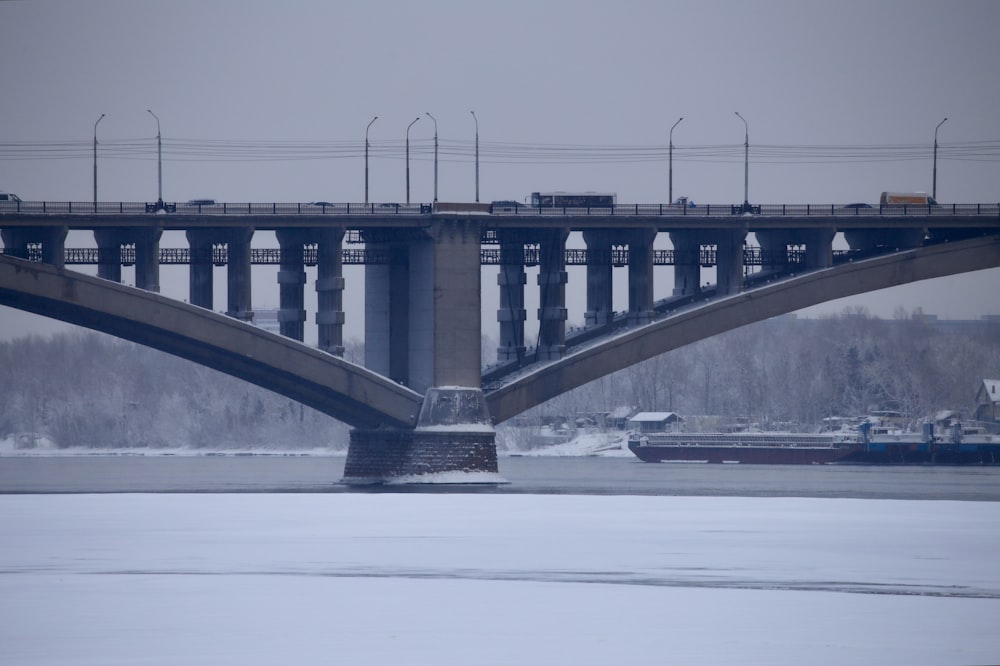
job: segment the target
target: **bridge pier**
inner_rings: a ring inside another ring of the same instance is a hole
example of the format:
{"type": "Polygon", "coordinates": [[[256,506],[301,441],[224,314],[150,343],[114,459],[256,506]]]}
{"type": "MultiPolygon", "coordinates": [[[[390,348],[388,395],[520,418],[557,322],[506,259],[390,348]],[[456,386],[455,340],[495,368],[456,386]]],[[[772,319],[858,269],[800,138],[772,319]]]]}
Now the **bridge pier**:
{"type": "Polygon", "coordinates": [[[587,290],[585,320],[585,326],[597,326],[610,323],[614,315],[613,304],[613,273],[611,232],[607,230],[585,230],[582,235],[587,246],[586,286],[587,290]]]}
{"type": "Polygon", "coordinates": [[[306,318],[304,295],[306,279],[304,247],[306,240],[304,230],[296,229],[280,229],[275,232],[280,248],[280,263],[277,278],[279,286],[279,309],[278,314],[279,330],[282,335],[300,341],[304,341],[304,326],[306,318]]]}
{"type": "Polygon", "coordinates": [[[565,324],[568,317],[565,296],[568,275],[565,268],[565,246],[569,233],[568,228],[540,231],[539,254],[539,273],[537,277],[539,288],[539,306],[538,310],[539,336],[537,343],[537,360],[557,360],[565,356],[565,324]]]}
{"type": "MultiPolygon", "coordinates": [[[[388,245],[388,264],[366,266],[366,363],[388,364],[391,378],[398,381],[401,375],[412,389],[425,393],[415,430],[385,428],[352,430],[344,478],[346,483],[437,482],[497,482],[495,434],[481,389],[480,221],[456,216],[435,217],[419,238],[388,245]],[[442,476],[461,472],[461,477],[442,476]]],[[[386,375],[384,368],[367,366],[386,375]]]]}
{"type": "Polygon", "coordinates": [[[676,297],[697,295],[701,290],[700,277],[701,262],[700,255],[701,246],[695,231],[670,231],[669,236],[674,250],[674,286],[672,295],[676,297]]]}
{"type": "Polygon", "coordinates": [[[98,277],[120,283],[122,274],[122,246],[133,244],[135,249],[135,287],[149,291],[159,292],[159,241],[162,234],[162,228],[156,227],[111,229],[103,228],[94,230],[94,236],[98,246],[98,277]]]}
{"type": "Polygon", "coordinates": [[[525,330],[526,312],[524,305],[526,280],[523,239],[518,232],[508,232],[500,231],[500,265],[497,281],[499,288],[499,306],[497,312],[500,339],[496,359],[501,363],[522,360],[526,351],[524,334],[525,330]]]}
{"type": "Polygon", "coordinates": [[[23,228],[3,228],[0,232],[0,237],[4,245],[3,253],[12,256],[23,259],[29,259],[29,244],[41,244],[41,261],[61,268],[64,266],[65,254],[65,242],[68,232],[67,226],[55,226],[53,227],[23,228]]]}
{"type": "Polygon", "coordinates": [[[186,233],[190,251],[189,268],[189,303],[212,311],[214,296],[213,272],[214,268],[213,257],[213,235],[204,231],[188,229],[186,233]]]}
{"type": "Polygon", "coordinates": [[[353,485],[432,483],[436,484],[507,483],[499,474],[494,434],[482,390],[469,388],[432,388],[426,394],[415,430],[407,430],[392,428],[370,429],[352,429],[342,482],[353,485]]]}
{"type": "Polygon", "coordinates": [[[629,232],[629,279],[628,288],[629,298],[628,325],[632,326],[648,324],[652,321],[654,296],[653,291],[653,244],[657,231],[653,229],[636,229],[629,232]]]}
{"type": "Polygon", "coordinates": [[[747,231],[744,229],[738,230],[716,230],[708,233],[702,238],[702,242],[714,242],[716,249],[717,294],[721,296],[738,294],[742,291],[744,270],[743,251],[747,231]]]}
{"type": "Polygon", "coordinates": [[[253,228],[226,230],[228,263],[228,305],[226,315],[247,322],[253,322],[251,271],[251,240],[254,232],[253,228]]]}
{"type": "Polygon", "coordinates": [[[315,287],[317,294],[317,305],[316,322],[318,326],[318,348],[336,356],[344,356],[343,336],[343,326],[346,318],[343,309],[343,294],[345,283],[342,274],[342,242],[345,235],[345,228],[317,229],[317,276],[315,287]]]}
{"type": "Polygon", "coordinates": [[[780,271],[789,267],[789,246],[805,246],[805,254],[802,266],[808,270],[831,267],[833,255],[832,245],[836,232],[831,228],[815,229],[765,230],[757,231],[755,235],[762,254],[762,271],[780,271]]]}

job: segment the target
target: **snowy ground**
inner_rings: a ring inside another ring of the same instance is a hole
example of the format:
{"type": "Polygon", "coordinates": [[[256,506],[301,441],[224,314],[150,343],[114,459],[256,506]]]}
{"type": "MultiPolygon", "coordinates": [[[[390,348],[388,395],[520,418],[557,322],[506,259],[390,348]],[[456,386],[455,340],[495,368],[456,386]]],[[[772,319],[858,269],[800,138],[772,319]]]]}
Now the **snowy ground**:
{"type": "Polygon", "coordinates": [[[829,499],[350,493],[346,494],[212,494],[6,495],[0,504],[0,663],[41,665],[174,664],[540,664],[976,664],[1000,662],[1000,571],[995,564],[1000,540],[1000,503],[829,499]]]}

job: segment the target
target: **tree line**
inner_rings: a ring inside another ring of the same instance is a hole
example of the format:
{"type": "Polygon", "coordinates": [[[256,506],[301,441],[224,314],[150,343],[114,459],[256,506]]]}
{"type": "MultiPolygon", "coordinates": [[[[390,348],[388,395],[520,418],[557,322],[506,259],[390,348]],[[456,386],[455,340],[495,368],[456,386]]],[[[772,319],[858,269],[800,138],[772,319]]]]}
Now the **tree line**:
{"type": "MultiPolygon", "coordinates": [[[[984,378],[1000,378],[1000,323],[976,322],[949,324],[898,314],[893,320],[879,319],[861,308],[818,319],[782,317],[754,324],[677,349],[603,378],[561,396],[529,412],[527,418],[594,414],[626,407],[641,411],[673,411],[685,415],[716,415],[768,425],[789,424],[817,428],[827,416],[861,416],[877,409],[896,409],[916,422],[945,408],[971,414],[976,391],[984,378]]],[[[31,336],[0,342],[0,439],[21,433],[37,433],[64,447],[119,448],[271,449],[288,450],[320,448],[345,449],[350,428],[337,420],[267,390],[164,353],[98,333],[75,331],[46,337],[31,336]]],[[[361,343],[350,341],[346,358],[359,362],[363,355],[361,343]]]]}

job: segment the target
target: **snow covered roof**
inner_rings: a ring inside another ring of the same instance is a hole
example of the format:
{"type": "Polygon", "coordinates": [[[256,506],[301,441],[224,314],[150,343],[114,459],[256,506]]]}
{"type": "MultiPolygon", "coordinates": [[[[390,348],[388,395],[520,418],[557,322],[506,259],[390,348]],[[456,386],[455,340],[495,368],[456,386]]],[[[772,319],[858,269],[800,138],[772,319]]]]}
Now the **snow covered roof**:
{"type": "Polygon", "coordinates": [[[684,419],[673,412],[641,412],[631,417],[628,421],[635,422],[658,422],[679,421],[684,419]]]}
{"type": "Polygon", "coordinates": [[[991,403],[996,403],[1000,402],[1000,380],[996,379],[984,379],[979,395],[985,395],[991,403]]]}

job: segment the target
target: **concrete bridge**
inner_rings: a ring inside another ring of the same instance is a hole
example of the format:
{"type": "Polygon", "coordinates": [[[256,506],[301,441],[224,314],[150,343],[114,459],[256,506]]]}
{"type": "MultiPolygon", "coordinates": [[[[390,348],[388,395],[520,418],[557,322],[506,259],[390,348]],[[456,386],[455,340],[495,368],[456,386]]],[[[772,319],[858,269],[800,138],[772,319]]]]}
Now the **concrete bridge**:
{"type": "Polygon", "coordinates": [[[344,479],[354,482],[441,478],[440,473],[463,472],[463,480],[497,480],[494,425],[586,382],[704,337],[821,302],[914,281],[1000,266],[1000,209],[995,204],[910,211],[847,212],[833,207],[764,209],[756,215],[734,215],[729,207],[716,207],[716,214],[620,205],[608,210],[533,211],[499,216],[476,204],[423,205],[411,212],[372,206],[351,212],[302,211],[302,204],[272,204],[270,213],[226,203],[223,210],[157,214],[126,210],[102,212],[42,203],[44,210],[0,211],[5,256],[0,261],[0,303],[106,332],[201,363],[296,399],[354,426],[344,479]],[[252,327],[250,239],[256,229],[274,229],[279,245],[280,336],[252,327]],[[342,360],[344,241],[353,237],[380,260],[365,264],[365,368],[342,360]],[[484,387],[481,360],[481,266],[484,246],[495,245],[500,266],[497,364],[484,387]],[[189,243],[190,305],[159,296],[159,238],[164,229],[185,230],[189,243]],[[586,244],[586,341],[576,342],[566,333],[567,237],[581,231],[586,244]],[[70,229],[92,230],[98,246],[98,279],[65,270],[65,238],[70,229]],[[654,239],[667,232],[673,246],[674,292],[666,301],[653,303],[654,239]],[[526,257],[538,259],[538,343],[531,353],[524,345],[526,257]],[[315,258],[319,349],[303,346],[306,254],[315,258]],[[226,248],[228,301],[227,316],[212,313],[212,265],[220,245],[226,248]],[[630,304],[622,316],[611,310],[612,265],[627,261],[630,304]],[[123,251],[133,251],[137,289],[120,285],[123,251]],[[699,275],[708,248],[717,272],[717,284],[706,290],[699,275]],[[759,244],[757,272],[748,276],[745,241],[752,232],[759,244]],[[841,232],[853,251],[837,263],[831,242],[841,232]]]}

